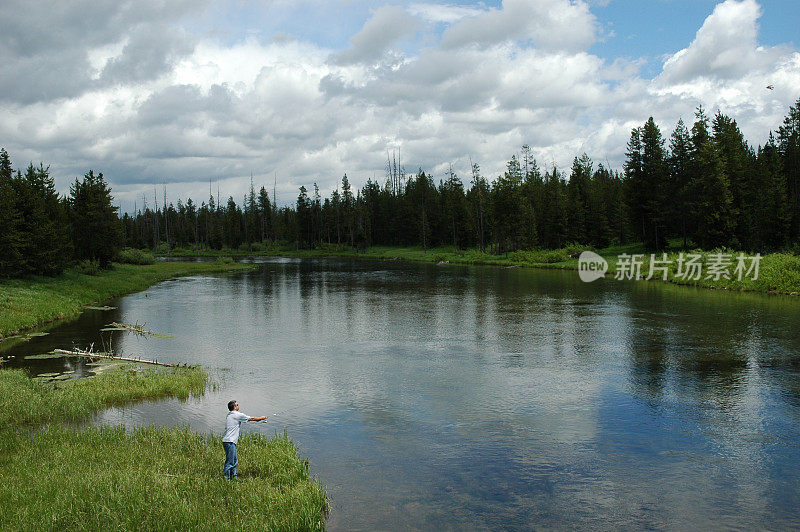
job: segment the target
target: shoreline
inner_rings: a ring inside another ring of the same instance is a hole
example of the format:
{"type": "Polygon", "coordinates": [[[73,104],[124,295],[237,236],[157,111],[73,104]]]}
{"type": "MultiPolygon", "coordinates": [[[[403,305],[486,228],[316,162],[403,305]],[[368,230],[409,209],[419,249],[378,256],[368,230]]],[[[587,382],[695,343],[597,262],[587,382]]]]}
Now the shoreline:
{"type": "MultiPolygon", "coordinates": [[[[270,246],[250,251],[230,250],[195,250],[179,249],[160,257],[229,257],[237,259],[253,257],[328,258],[351,258],[373,260],[405,261],[438,264],[482,265],[509,268],[552,269],[578,272],[578,261],[577,256],[584,247],[574,246],[553,250],[516,251],[506,255],[492,255],[474,250],[456,250],[452,246],[433,248],[426,251],[418,247],[398,247],[376,246],[361,252],[341,246],[332,245],[310,250],[295,250],[280,246],[270,246]]],[[[800,256],[784,253],[772,253],[761,256],[759,279],[744,278],[740,281],[733,276],[729,279],[675,279],[675,265],[670,266],[668,280],[655,279],[651,281],[681,286],[746,293],[757,293],[795,297],[800,296],[800,256]]],[[[651,257],[641,249],[639,244],[609,247],[596,252],[608,262],[608,269],[603,278],[613,280],[617,270],[617,259],[620,254],[645,254],[642,266],[642,282],[647,275],[651,257]]],[[[705,261],[714,253],[724,253],[732,256],[735,264],[735,258],[740,252],[731,250],[717,251],[704,251],[697,250],[682,252],[700,254],[705,261]]],[[[668,251],[668,258],[675,262],[681,250],[668,251]]]]}
{"type": "Polygon", "coordinates": [[[4,340],[34,328],[40,327],[79,315],[86,306],[107,301],[127,294],[144,290],[160,282],[178,277],[202,274],[226,274],[252,270],[256,266],[240,263],[223,263],[159,262],[152,265],[135,265],[114,263],[113,269],[103,271],[96,275],[83,274],[73,268],[56,277],[33,277],[0,281],[0,341],[4,340]]]}
{"type": "Polygon", "coordinates": [[[162,529],[164,522],[177,529],[290,529],[323,530],[330,510],[329,499],[322,484],[310,474],[308,462],[301,457],[295,444],[287,435],[248,434],[240,439],[243,459],[240,465],[240,480],[233,483],[222,478],[222,453],[218,435],[199,433],[185,426],[177,428],[150,426],[128,430],[123,426],[88,426],[76,431],[68,423],[88,420],[106,408],[168,397],[183,399],[203,395],[208,387],[207,373],[200,367],[143,369],[137,364],[126,364],[92,376],[53,383],[33,378],[21,369],[0,369],[0,456],[4,457],[0,474],[0,497],[8,503],[0,506],[0,530],[22,526],[27,529],[162,529]],[[228,502],[235,498],[239,502],[234,512],[228,502]]]}

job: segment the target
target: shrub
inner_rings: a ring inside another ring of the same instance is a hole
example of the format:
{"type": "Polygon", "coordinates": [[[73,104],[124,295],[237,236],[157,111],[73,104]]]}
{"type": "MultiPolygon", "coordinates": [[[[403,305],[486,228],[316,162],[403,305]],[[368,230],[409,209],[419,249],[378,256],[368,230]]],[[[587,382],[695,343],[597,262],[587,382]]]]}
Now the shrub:
{"type": "Polygon", "coordinates": [[[155,253],[159,255],[169,254],[171,249],[169,243],[165,242],[161,242],[155,249],[155,253]]]}
{"type": "Polygon", "coordinates": [[[551,250],[539,249],[533,250],[520,250],[510,253],[509,258],[513,261],[534,264],[549,264],[567,261],[570,259],[569,254],[563,249],[551,250]]]}
{"type": "Polygon", "coordinates": [[[138,265],[146,265],[155,263],[155,255],[150,251],[131,248],[124,248],[117,254],[117,262],[138,265]]]}
{"type": "Polygon", "coordinates": [[[563,253],[568,256],[577,258],[583,251],[595,251],[591,246],[574,243],[570,243],[563,248],[563,253]]]}
{"type": "Polygon", "coordinates": [[[84,260],[79,262],[76,266],[77,271],[83,274],[88,275],[98,275],[101,271],[99,261],[95,260],[84,260]]]}

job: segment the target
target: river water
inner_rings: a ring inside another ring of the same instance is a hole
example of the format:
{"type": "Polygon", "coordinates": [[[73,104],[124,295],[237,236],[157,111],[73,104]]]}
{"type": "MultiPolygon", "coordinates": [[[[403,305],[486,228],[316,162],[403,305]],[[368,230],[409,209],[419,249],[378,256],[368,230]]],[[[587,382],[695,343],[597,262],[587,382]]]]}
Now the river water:
{"type": "Polygon", "coordinates": [[[79,318],[51,329],[49,335],[3,349],[15,357],[4,365],[26,365],[34,373],[75,369],[77,377],[92,369],[73,359],[23,359],[59,347],[101,345],[99,328],[112,321],[140,324],[175,337],[142,339],[115,333],[112,342],[126,354],[172,362],[204,365],[219,383],[218,389],[190,401],[167,400],[107,411],[98,417],[99,423],[187,425],[198,431],[222,433],[228,400],[236,398],[247,415],[271,415],[268,424],[250,424],[243,430],[270,435],[287,430],[332,498],[331,530],[598,528],[798,528],[800,517],[800,298],[709,291],[656,283],[601,280],[587,285],[573,272],[364,261],[264,259],[258,271],[226,277],[199,276],[168,281],[110,303],[114,310],[88,310],[79,318]]]}

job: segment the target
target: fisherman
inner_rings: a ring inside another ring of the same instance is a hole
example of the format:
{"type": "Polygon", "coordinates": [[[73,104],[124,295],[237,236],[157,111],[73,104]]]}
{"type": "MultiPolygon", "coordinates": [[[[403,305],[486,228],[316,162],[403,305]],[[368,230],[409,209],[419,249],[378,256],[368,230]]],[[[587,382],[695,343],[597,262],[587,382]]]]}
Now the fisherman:
{"type": "Polygon", "coordinates": [[[247,421],[259,421],[266,420],[268,416],[252,417],[240,412],[238,401],[232,400],[228,402],[228,411],[226,422],[226,429],[222,441],[226,456],[224,465],[223,476],[228,480],[237,478],[237,467],[238,463],[237,452],[237,446],[241,423],[247,421]]]}

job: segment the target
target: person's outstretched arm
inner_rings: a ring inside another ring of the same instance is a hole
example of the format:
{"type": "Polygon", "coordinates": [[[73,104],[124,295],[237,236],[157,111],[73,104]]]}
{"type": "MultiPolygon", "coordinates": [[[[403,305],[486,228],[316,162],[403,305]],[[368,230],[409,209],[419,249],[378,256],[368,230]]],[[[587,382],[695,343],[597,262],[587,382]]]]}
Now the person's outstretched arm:
{"type": "Polygon", "coordinates": [[[249,416],[248,421],[259,421],[266,420],[267,418],[267,416],[262,416],[258,417],[250,417],[249,416]]]}

